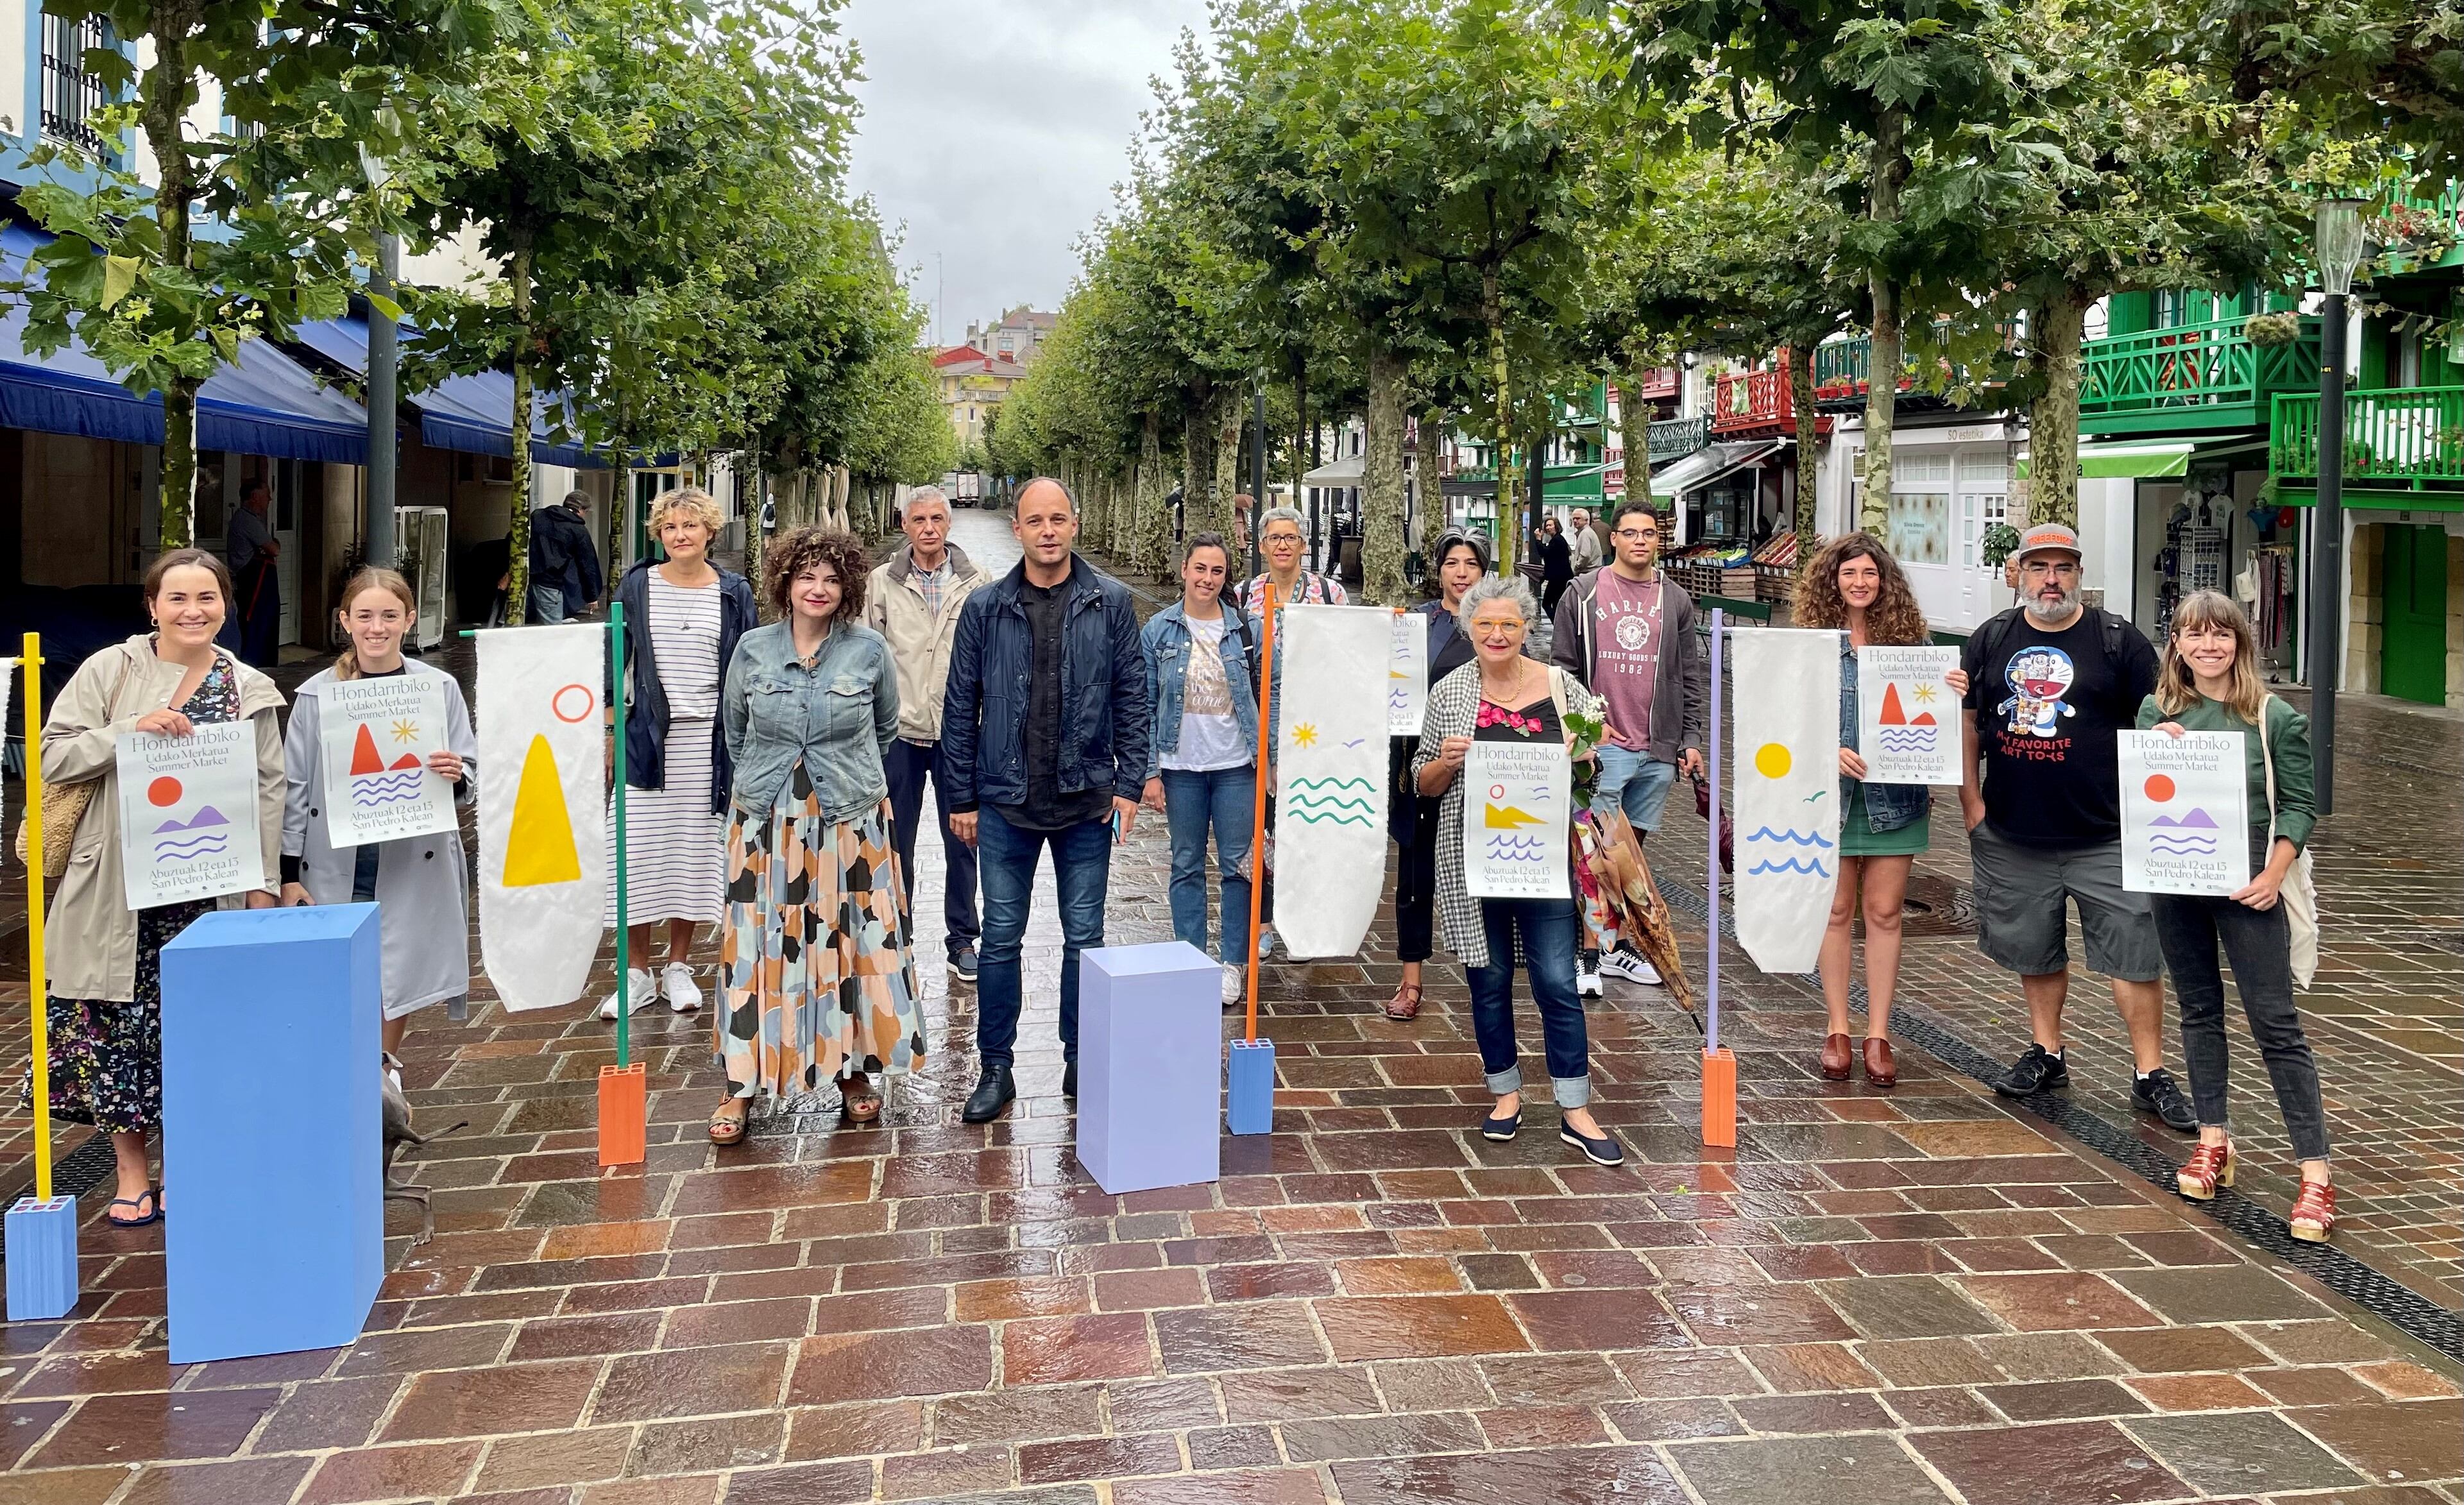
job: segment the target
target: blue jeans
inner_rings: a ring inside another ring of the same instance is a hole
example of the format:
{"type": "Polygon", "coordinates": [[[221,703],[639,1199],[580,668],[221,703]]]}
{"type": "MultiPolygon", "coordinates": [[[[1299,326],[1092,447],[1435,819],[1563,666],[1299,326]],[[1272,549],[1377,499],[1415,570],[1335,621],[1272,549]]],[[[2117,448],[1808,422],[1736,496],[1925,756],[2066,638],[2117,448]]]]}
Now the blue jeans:
{"type": "Polygon", "coordinates": [[[978,842],[983,906],[983,932],[978,990],[978,1051],[982,1066],[1012,1066],[1023,1000],[1023,941],[1030,912],[1035,874],[1042,851],[1048,844],[1052,850],[1064,945],[1060,981],[1059,1033],[1066,1061],[1077,1058],[1080,952],[1104,945],[1104,914],[1112,837],[1110,818],[1083,822],[1057,831],[1023,830],[1011,825],[989,804],[979,808],[978,842]]]}
{"type": "Polygon", "coordinates": [[[1584,1108],[1590,1099],[1587,1028],[1576,986],[1575,957],[1581,928],[1573,903],[1569,898],[1513,899],[1480,899],[1489,963],[1485,967],[1466,968],[1474,1029],[1488,1090],[1495,1096],[1521,1091],[1522,1079],[1511,1002],[1517,931],[1534,1002],[1542,1022],[1546,1060],[1556,1103],[1562,1108],[1584,1108]]]}
{"type": "Polygon", "coordinates": [[[977,943],[980,931],[977,913],[978,853],[950,830],[945,779],[940,743],[920,744],[902,738],[893,740],[884,761],[902,884],[912,913],[914,876],[914,854],[919,832],[925,782],[929,776],[933,784],[945,863],[944,902],[945,945],[951,961],[977,943]]]}
{"type": "Polygon", "coordinates": [[[1677,773],[1677,765],[1652,759],[1645,753],[1604,742],[1596,749],[1600,769],[1595,796],[1595,803],[1608,802],[1618,805],[1638,835],[1657,829],[1677,773]]]}
{"type": "Polygon", "coordinates": [[[1206,771],[1160,770],[1171,845],[1170,903],[1175,938],[1207,952],[1209,934],[1205,868],[1208,832],[1212,826],[1221,892],[1221,958],[1225,963],[1247,963],[1251,886],[1246,871],[1251,847],[1256,771],[1253,766],[1206,771]]]}
{"type": "Polygon", "coordinates": [[[564,622],[567,618],[562,591],[559,587],[534,583],[529,588],[529,621],[533,624],[557,624],[564,622]]]}

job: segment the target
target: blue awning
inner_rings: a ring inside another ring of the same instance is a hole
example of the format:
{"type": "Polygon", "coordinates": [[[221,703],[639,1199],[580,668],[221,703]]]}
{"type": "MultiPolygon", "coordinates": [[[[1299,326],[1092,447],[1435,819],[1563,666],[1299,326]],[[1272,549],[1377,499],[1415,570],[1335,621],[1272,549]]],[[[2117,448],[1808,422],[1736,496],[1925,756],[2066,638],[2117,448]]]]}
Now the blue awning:
{"type": "MultiPolygon", "coordinates": [[[[363,466],[366,454],[366,414],[360,405],[322,385],[308,370],[261,340],[242,342],[237,363],[224,365],[204,383],[197,399],[196,444],[198,449],[363,466]]],[[[23,346],[27,311],[19,302],[0,308],[0,426],[143,444],[162,444],[165,425],[159,393],[136,394],[112,377],[108,369],[77,341],[47,357],[33,358],[23,346]]],[[[13,277],[32,253],[53,238],[39,231],[12,223],[0,228],[0,264],[13,277]]]]}
{"type": "MultiPolygon", "coordinates": [[[[419,392],[406,394],[404,400],[421,412],[421,441],[429,447],[462,453],[510,457],[512,454],[513,382],[510,373],[491,370],[469,375],[450,375],[419,392]]],[[[363,318],[353,317],[298,325],[293,333],[298,342],[357,375],[364,376],[367,366],[367,323],[363,318]]],[[[552,436],[548,417],[552,411],[571,412],[567,394],[534,391],[531,452],[534,462],[578,468],[602,468],[607,458],[578,443],[559,441],[552,436]]],[[[405,325],[401,335],[406,342],[416,339],[417,331],[405,325]]]]}

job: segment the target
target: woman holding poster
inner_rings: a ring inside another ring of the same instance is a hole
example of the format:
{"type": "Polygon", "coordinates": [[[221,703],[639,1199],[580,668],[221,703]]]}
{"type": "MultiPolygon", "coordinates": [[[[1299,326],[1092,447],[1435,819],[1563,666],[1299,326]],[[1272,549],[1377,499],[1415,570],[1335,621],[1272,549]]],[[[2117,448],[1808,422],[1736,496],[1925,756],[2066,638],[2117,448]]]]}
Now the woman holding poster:
{"type": "Polygon", "coordinates": [[[2235,1159],[2228,1126],[2228,1052],[2219,946],[2231,966],[2300,1168],[2300,1189],[2288,1220],[2295,1238],[2325,1242],[2336,1220],[2321,1085],[2295,1003],[2290,920],[2281,897],[2315,824],[2314,762],[2306,718],[2269,693],[2257,673],[2253,631],[2243,609],[2222,593],[2202,589],[2175,608],[2161,659],[2158,685],[2140,709],[2138,725],[2179,738],[2191,731],[2242,733],[2246,768],[2251,882],[2224,897],[2159,893],[2150,896],[2160,945],[2179,1001],[2185,1051],[2200,1141],[2176,1180],[2182,1195],[2204,1202],[2233,1182],[2235,1159]]]}
{"type": "MultiPolygon", "coordinates": [[[[1411,766],[1417,738],[1395,737],[1390,755],[1393,792],[1389,807],[1390,833],[1398,849],[1395,910],[1400,983],[1384,1008],[1388,1018],[1403,1023],[1416,1017],[1422,1002],[1422,964],[1432,956],[1441,803],[1419,796],[1411,766]]],[[[1486,541],[1479,534],[1450,528],[1438,539],[1433,553],[1439,599],[1416,606],[1406,617],[1425,623],[1427,683],[1432,689],[1474,657],[1471,642],[1456,617],[1464,593],[1490,569],[1486,541]]]]}
{"type": "Polygon", "coordinates": [[[1563,774],[1569,714],[1600,715],[1600,701],[1566,672],[1527,657],[1522,650],[1537,603],[1518,578],[1484,578],[1463,594],[1458,616],[1477,656],[1432,692],[1413,773],[1421,798],[1441,801],[1438,884],[1441,933],[1464,966],[1471,993],[1474,1029],[1494,1108],[1480,1129],[1487,1140],[1509,1141],[1519,1129],[1522,1078],[1510,1001],[1518,945],[1544,1029],[1545,1055],[1561,1118],[1560,1139],[1599,1165],[1622,1163],[1622,1149],[1589,1112],[1588,1035],[1574,972],[1582,927],[1573,898],[1562,782],[1484,786],[1467,800],[1463,773],[1476,742],[1521,750],[1547,748],[1563,774]],[[1476,837],[1485,863],[1502,852],[1556,867],[1556,897],[1473,897],[1466,871],[1466,848],[1476,837]],[[1555,799],[1554,822],[1545,822],[1535,806],[1555,799]]]}
{"type": "Polygon", "coordinates": [[[388,1056],[398,1053],[411,1013],[433,1004],[465,997],[470,987],[467,865],[456,812],[475,799],[476,737],[461,688],[445,671],[403,657],[402,641],[415,623],[415,595],[404,577],[389,569],[363,568],[344,586],[337,616],[350,643],[332,665],[299,686],[284,741],[289,794],[282,825],[282,899],[290,904],[379,902],[382,944],[383,1049],[388,1056]]]}
{"type": "Polygon", "coordinates": [[[162,1197],[152,1183],[146,1139],[162,1113],[160,951],[197,917],[217,907],[273,907],[285,788],[278,714],[282,697],[268,678],[215,646],[231,600],[231,578],[219,557],[194,548],[165,551],[143,577],[143,598],[155,630],[90,655],[61,690],[44,725],[42,777],[53,787],[90,783],[94,789],[77,823],[69,863],[46,918],[50,1078],[53,1115],[110,1134],[117,1163],[117,1193],[105,1215],[117,1227],[143,1227],[162,1217],[162,1197]],[[132,907],[123,848],[121,744],[141,735],[179,742],[219,725],[250,725],[254,747],[253,808],[224,809],[187,798],[181,780],[165,774],[134,793],[143,806],[169,812],[153,831],[164,864],[173,866],[229,828],[254,828],[256,850],[242,852],[246,887],[218,896],[132,907]]]}
{"type": "MultiPolygon", "coordinates": [[[[1861,531],[1832,541],[1815,557],[1795,584],[1793,626],[1841,631],[1838,769],[1841,808],[1837,882],[1817,963],[1829,1020],[1818,1066],[1826,1080],[1848,1081],[1852,1065],[1850,1002],[1855,923],[1862,910],[1868,1005],[1862,1065],[1868,1084],[1884,1090],[1896,1085],[1896,1064],[1887,1034],[1901,958],[1903,908],[1913,857],[1928,848],[1930,793],[1926,786],[1876,781],[1860,750],[1859,653],[1871,646],[1920,648],[1931,642],[1926,623],[1900,564],[1879,542],[1861,531]]],[[[1888,682],[1886,719],[1916,723],[1912,736],[1930,732],[1959,741],[1957,707],[1969,682],[1952,653],[1937,675],[1942,694],[1931,672],[1913,678],[1903,705],[1899,681],[1888,682]]]]}

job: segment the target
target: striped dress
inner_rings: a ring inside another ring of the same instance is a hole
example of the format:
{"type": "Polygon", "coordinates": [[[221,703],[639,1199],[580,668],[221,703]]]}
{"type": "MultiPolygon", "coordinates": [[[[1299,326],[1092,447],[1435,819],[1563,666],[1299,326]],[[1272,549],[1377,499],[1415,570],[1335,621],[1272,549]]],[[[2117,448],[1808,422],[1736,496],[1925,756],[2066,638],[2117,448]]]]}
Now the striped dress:
{"type": "MultiPolygon", "coordinates": [[[[664,744],[664,787],[627,789],[627,922],[638,925],[672,920],[716,923],[723,916],[727,863],[727,817],[713,810],[713,753],[721,680],[718,657],[723,595],[719,583],[690,588],[672,586],[653,567],[648,581],[649,631],[660,684],[669,701],[670,724],[664,744]]],[[[606,918],[612,925],[614,897],[610,884],[606,918]]]]}

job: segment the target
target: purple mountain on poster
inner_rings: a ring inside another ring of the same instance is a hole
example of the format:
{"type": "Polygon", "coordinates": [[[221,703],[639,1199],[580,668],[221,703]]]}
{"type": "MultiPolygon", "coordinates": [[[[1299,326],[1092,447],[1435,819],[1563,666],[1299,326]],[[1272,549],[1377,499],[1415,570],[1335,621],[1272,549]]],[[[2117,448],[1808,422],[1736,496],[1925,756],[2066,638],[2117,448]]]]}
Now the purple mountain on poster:
{"type": "Polygon", "coordinates": [[[2188,814],[2178,819],[2160,814],[2150,821],[2150,827],[2212,830],[2216,829],[2216,821],[2202,808],[2193,808],[2188,814]]]}
{"type": "Polygon", "coordinates": [[[229,821],[214,808],[209,805],[201,808],[189,821],[183,823],[176,820],[166,822],[156,829],[158,832],[198,829],[229,825],[229,821]]]}

